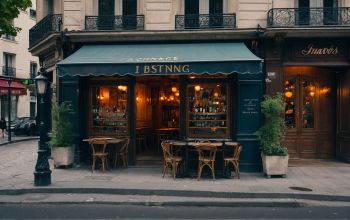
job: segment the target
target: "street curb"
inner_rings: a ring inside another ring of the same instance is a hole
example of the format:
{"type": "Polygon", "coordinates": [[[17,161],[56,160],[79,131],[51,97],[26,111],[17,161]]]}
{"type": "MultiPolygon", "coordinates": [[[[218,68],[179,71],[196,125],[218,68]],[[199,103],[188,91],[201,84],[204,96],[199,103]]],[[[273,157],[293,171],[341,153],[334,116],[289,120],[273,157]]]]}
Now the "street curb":
{"type": "Polygon", "coordinates": [[[37,140],[40,138],[38,137],[29,137],[27,138],[15,140],[11,140],[11,142],[6,142],[0,143],[0,146],[11,144],[21,142],[33,140],[37,140]]]}
{"type": "Polygon", "coordinates": [[[191,197],[223,198],[256,198],[287,199],[285,198],[294,199],[312,200],[317,201],[350,202],[350,196],[328,195],[319,194],[285,193],[258,193],[236,192],[224,192],[202,191],[176,190],[163,190],[141,189],[133,189],[111,188],[28,188],[24,189],[0,189],[0,195],[18,195],[34,193],[64,193],[87,194],[104,194],[127,195],[147,195],[168,196],[191,197]]]}
{"type": "Polygon", "coordinates": [[[94,201],[76,202],[72,201],[52,202],[47,201],[43,202],[35,202],[29,201],[31,202],[0,202],[0,204],[34,204],[57,205],[78,204],[83,205],[92,204],[115,205],[128,205],[151,206],[184,206],[209,207],[207,206],[216,207],[278,207],[291,208],[302,207],[306,205],[305,204],[297,201],[293,202],[254,202],[256,201],[248,202],[219,202],[215,201],[209,202],[192,201],[188,202],[184,201],[180,202],[181,201],[160,202],[155,201],[135,202],[128,202],[124,201],[122,202],[114,201],[116,202],[106,201],[94,201]]]}

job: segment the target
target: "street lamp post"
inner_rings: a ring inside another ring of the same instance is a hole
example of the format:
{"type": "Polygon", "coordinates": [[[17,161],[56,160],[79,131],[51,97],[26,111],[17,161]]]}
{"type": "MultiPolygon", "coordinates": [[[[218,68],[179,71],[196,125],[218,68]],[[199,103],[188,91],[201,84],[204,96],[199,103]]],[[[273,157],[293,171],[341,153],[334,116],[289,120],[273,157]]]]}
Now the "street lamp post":
{"type": "Polygon", "coordinates": [[[38,100],[37,101],[40,106],[40,116],[39,120],[40,130],[40,138],[38,142],[38,155],[34,173],[34,186],[46,186],[51,184],[51,171],[49,165],[48,159],[47,130],[48,122],[44,116],[45,106],[45,96],[48,89],[48,79],[43,75],[44,71],[40,71],[40,75],[38,75],[35,79],[38,100]]]}
{"type": "Polygon", "coordinates": [[[8,129],[7,127],[8,133],[8,142],[11,142],[11,103],[12,105],[11,100],[11,88],[12,80],[10,76],[8,78],[8,129]]]}

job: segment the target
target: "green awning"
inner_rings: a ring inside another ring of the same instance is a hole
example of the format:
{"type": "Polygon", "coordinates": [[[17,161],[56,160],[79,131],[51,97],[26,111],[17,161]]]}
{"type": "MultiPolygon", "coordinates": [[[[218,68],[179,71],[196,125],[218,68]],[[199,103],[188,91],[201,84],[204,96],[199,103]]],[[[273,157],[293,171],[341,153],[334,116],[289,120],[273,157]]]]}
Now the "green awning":
{"type": "Polygon", "coordinates": [[[70,76],[107,75],[165,75],[200,74],[215,74],[219,73],[224,74],[236,73],[245,74],[257,74],[262,73],[262,60],[256,56],[246,47],[244,43],[192,43],[186,44],[144,44],[122,45],[88,45],[84,46],[67,58],[57,63],[58,71],[58,76],[72,75],[70,76]]]}

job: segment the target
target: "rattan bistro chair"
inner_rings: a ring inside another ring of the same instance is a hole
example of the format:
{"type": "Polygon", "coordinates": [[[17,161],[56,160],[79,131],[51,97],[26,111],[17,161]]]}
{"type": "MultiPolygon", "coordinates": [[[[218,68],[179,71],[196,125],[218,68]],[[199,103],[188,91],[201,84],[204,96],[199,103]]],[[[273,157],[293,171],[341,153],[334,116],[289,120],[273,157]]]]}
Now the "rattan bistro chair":
{"type": "Polygon", "coordinates": [[[181,156],[177,156],[171,153],[171,144],[167,141],[162,141],[161,144],[162,149],[163,153],[163,179],[167,171],[168,167],[170,167],[172,171],[172,175],[175,180],[176,176],[179,166],[183,163],[183,159],[181,156]]]}
{"type": "Polygon", "coordinates": [[[100,138],[92,138],[89,142],[92,152],[92,171],[93,173],[95,168],[96,162],[96,160],[99,159],[101,160],[102,170],[105,171],[105,168],[108,168],[108,163],[107,159],[108,155],[108,152],[106,152],[107,145],[108,143],[106,139],[100,138]]]}
{"type": "Polygon", "coordinates": [[[208,141],[203,141],[205,142],[199,142],[196,148],[197,148],[198,156],[198,179],[196,180],[200,180],[203,168],[206,166],[211,170],[213,180],[215,180],[215,160],[217,149],[217,147],[213,145],[208,141]]]}
{"type": "Polygon", "coordinates": [[[116,168],[118,161],[121,161],[123,167],[128,167],[128,148],[130,140],[129,138],[125,138],[118,148],[117,148],[115,156],[114,165],[116,168]]]}
{"type": "Polygon", "coordinates": [[[229,164],[231,163],[235,172],[235,176],[236,175],[238,179],[240,179],[239,164],[239,160],[240,154],[242,150],[242,147],[239,143],[237,146],[233,146],[233,155],[225,157],[224,158],[224,164],[225,168],[228,168],[229,164]]]}

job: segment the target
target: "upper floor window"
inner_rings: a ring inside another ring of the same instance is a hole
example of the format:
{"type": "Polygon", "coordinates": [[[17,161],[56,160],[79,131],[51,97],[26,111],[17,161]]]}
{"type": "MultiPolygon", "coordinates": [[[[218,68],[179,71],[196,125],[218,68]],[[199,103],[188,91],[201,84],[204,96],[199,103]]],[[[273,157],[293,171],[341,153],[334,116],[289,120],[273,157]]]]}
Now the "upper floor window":
{"type": "Polygon", "coordinates": [[[36,19],[36,11],[37,10],[31,9],[29,11],[30,16],[32,19],[36,19]]]}
{"type": "Polygon", "coordinates": [[[9,76],[15,76],[16,74],[16,69],[14,68],[15,64],[15,56],[14,54],[4,53],[3,56],[3,65],[4,63],[2,70],[2,75],[9,76]]]}
{"type": "Polygon", "coordinates": [[[34,79],[36,77],[37,69],[37,63],[33,62],[31,62],[30,65],[30,78],[34,79]]]}
{"type": "Polygon", "coordinates": [[[53,0],[47,0],[47,14],[54,14],[54,7],[53,0]]]}
{"type": "Polygon", "coordinates": [[[118,29],[121,24],[123,29],[134,29],[138,26],[137,9],[137,0],[127,0],[117,1],[121,4],[118,4],[117,7],[118,13],[115,12],[115,0],[98,0],[98,19],[97,21],[99,30],[107,30],[118,29]],[[122,16],[119,15],[122,14],[122,16]]]}
{"type": "MultiPolygon", "coordinates": [[[[8,34],[3,34],[1,37],[8,40],[15,41],[15,36],[8,34]]],[[[14,25],[14,21],[12,20],[10,21],[11,25],[14,25]]]]}

